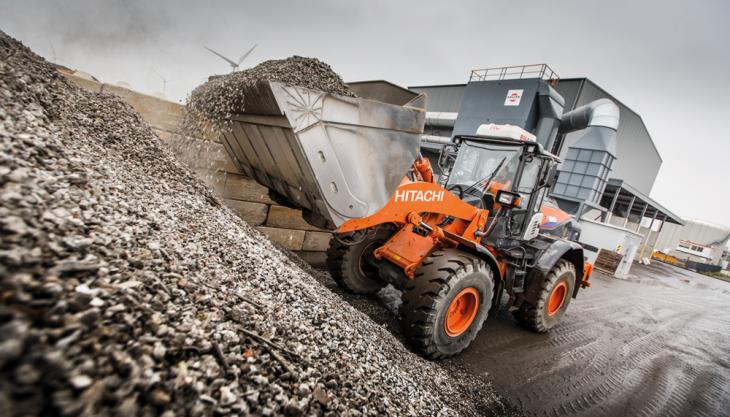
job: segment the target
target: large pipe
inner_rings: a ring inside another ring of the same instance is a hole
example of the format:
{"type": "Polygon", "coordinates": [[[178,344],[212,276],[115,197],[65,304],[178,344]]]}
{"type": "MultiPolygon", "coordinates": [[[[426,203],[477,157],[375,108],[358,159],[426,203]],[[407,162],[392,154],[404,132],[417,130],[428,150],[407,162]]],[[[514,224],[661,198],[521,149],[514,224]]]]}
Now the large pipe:
{"type": "Polygon", "coordinates": [[[452,143],[451,138],[449,137],[431,135],[427,135],[423,134],[425,135],[421,135],[421,141],[430,143],[443,145],[452,143]]]}
{"type": "Polygon", "coordinates": [[[426,112],[426,125],[430,126],[447,127],[453,128],[458,117],[458,113],[454,112],[426,112]]]}
{"type": "Polygon", "coordinates": [[[562,134],[584,129],[590,127],[604,127],[609,128],[615,131],[618,129],[620,112],[618,107],[612,100],[605,99],[599,99],[566,113],[562,115],[559,131],[562,134]]]}

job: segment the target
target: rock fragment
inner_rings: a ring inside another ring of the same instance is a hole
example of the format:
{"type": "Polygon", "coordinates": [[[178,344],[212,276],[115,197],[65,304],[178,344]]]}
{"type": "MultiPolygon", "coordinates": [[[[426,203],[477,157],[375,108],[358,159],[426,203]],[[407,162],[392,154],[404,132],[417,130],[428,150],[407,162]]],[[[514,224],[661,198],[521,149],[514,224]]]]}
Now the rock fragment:
{"type": "MultiPolygon", "coordinates": [[[[440,367],[409,352],[392,335],[333,294],[264,237],[217,201],[217,197],[164,145],[137,113],[115,95],[88,93],[69,84],[54,67],[0,31],[0,408],[6,416],[227,415],[475,415],[479,413],[440,367]]],[[[327,84],[310,87],[347,94],[339,80],[323,64],[299,57],[275,66],[268,79],[285,80],[276,68],[293,68],[303,77],[311,70],[330,74],[327,84]]],[[[239,74],[218,82],[235,87],[239,74]]],[[[236,110],[225,106],[212,114],[236,110]]],[[[307,87],[305,79],[290,81],[307,87]]]]}
{"type": "Polygon", "coordinates": [[[354,97],[355,95],[344,83],[339,75],[335,73],[329,65],[315,58],[309,58],[298,56],[294,56],[284,59],[266,61],[254,67],[224,75],[211,77],[208,81],[197,88],[192,92],[187,105],[189,112],[217,125],[221,125],[233,114],[242,113],[246,107],[245,91],[255,87],[260,83],[267,81],[278,81],[286,84],[304,87],[335,94],[354,97]]]}

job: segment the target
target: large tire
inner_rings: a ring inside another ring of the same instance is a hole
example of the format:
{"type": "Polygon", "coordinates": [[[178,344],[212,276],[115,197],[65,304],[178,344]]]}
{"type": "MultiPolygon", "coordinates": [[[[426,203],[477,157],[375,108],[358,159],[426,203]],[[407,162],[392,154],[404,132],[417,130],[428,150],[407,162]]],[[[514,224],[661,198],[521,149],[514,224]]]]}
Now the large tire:
{"type": "Polygon", "coordinates": [[[327,251],[327,267],[334,281],[342,288],[349,292],[357,294],[374,294],[386,285],[379,277],[378,268],[368,262],[367,257],[373,256],[372,252],[386,242],[390,236],[390,232],[385,228],[378,228],[372,235],[353,245],[346,245],[335,238],[331,239],[330,245],[327,251]]]}
{"type": "Polygon", "coordinates": [[[525,302],[513,314],[515,318],[522,326],[539,333],[545,333],[557,325],[570,304],[576,280],[576,270],[574,265],[566,260],[559,260],[542,283],[536,304],[525,302]]]}
{"type": "Polygon", "coordinates": [[[436,251],[422,262],[421,266],[416,270],[414,279],[409,281],[402,292],[402,302],[400,313],[404,335],[422,355],[430,359],[440,359],[456,355],[462,351],[473,341],[480,330],[488,314],[492,302],[494,286],[492,270],[482,259],[454,249],[436,251]],[[460,312],[460,306],[466,306],[460,312]]]}

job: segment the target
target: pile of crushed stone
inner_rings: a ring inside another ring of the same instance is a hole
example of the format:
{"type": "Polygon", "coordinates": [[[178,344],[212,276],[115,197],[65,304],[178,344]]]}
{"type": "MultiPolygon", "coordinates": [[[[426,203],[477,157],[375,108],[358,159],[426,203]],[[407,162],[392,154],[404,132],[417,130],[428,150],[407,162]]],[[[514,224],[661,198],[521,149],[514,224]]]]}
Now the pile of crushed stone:
{"type": "Polygon", "coordinates": [[[164,415],[440,415],[476,415],[480,412],[441,368],[406,350],[393,336],[334,295],[228,209],[166,148],[139,116],[116,96],[85,92],[69,84],[49,64],[15,40],[0,31],[0,336],[0,415],[164,415]]]}
{"type": "Polygon", "coordinates": [[[315,58],[294,56],[279,60],[268,60],[252,68],[221,76],[212,77],[209,81],[196,88],[190,95],[187,105],[188,113],[218,126],[223,125],[232,114],[241,113],[246,109],[246,90],[254,93],[260,84],[269,81],[278,81],[286,84],[304,87],[329,93],[353,97],[356,96],[344,83],[340,76],[327,64],[315,58]]]}

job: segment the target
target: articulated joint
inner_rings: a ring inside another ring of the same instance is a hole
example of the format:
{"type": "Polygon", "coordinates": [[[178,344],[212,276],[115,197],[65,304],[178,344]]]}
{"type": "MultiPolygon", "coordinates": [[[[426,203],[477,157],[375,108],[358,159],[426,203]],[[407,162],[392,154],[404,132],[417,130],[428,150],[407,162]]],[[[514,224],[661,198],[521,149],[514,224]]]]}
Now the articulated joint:
{"type": "Polygon", "coordinates": [[[431,226],[424,222],[422,217],[418,213],[414,212],[410,212],[406,217],[407,222],[415,226],[423,229],[429,232],[429,236],[436,240],[440,240],[445,238],[445,234],[441,228],[437,226],[431,226]]]}

